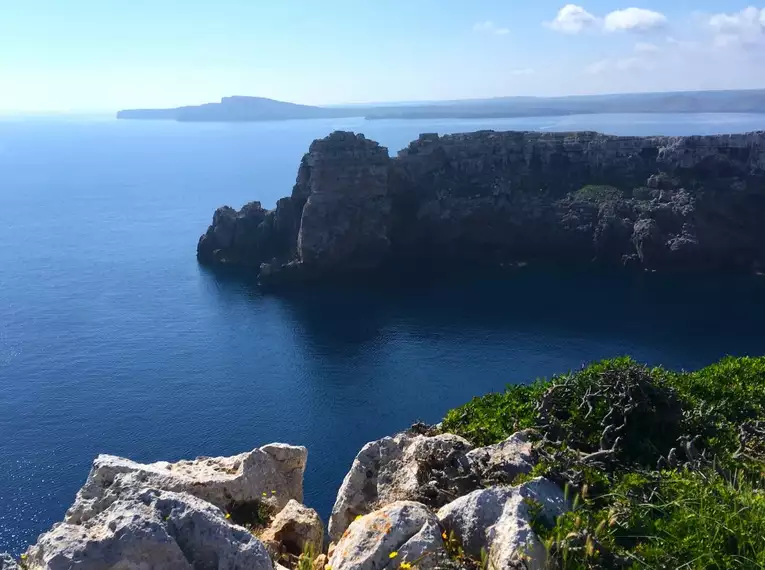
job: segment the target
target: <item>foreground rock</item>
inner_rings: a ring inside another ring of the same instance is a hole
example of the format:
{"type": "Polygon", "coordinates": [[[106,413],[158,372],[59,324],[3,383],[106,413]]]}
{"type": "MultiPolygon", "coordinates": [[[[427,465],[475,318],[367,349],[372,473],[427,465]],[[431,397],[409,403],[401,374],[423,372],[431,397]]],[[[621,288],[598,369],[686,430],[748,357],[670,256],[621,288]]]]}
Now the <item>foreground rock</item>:
{"type": "Polygon", "coordinates": [[[546,479],[539,478],[517,487],[495,487],[478,490],[457,499],[438,511],[438,517],[448,533],[454,532],[466,553],[475,559],[481,559],[482,550],[488,554],[490,568],[498,570],[509,570],[521,567],[531,570],[541,570],[547,567],[546,551],[531,527],[532,515],[530,504],[536,505],[539,511],[533,514],[551,523],[568,509],[563,494],[559,487],[546,479]]]}
{"type": "Polygon", "coordinates": [[[0,553],[0,570],[20,570],[18,565],[16,561],[8,554],[0,553]]]}
{"type": "Polygon", "coordinates": [[[245,529],[228,523],[222,511],[209,503],[188,494],[147,489],[126,492],[106,508],[79,524],[65,522],[57,525],[39,538],[37,544],[28,550],[25,562],[27,569],[68,570],[75,568],[86,570],[120,569],[161,570],[272,570],[272,562],[263,544],[245,529]]]}
{"type": "Polygon", "coordinates": [[[298,556],[311,548],[314,553],[322,550],[324,539],[324,526],[317,512],[301,504],[294,500],[290,500],[284,508],[275,517],[268,528],[260,536],[261,540],[268,544],[276,545],[278,554],[280,549],[289,555],[298,556]]]}
{"type": "Polygon", "coordinates": [[[521,431],[499,444],[476,449],[465,439],[452,434],[427,435],[405,432],[368,443],[357,455],[339,490],[329,525],[329,536],[336,541],[356,516],[370,513],[381,506],[400,500],[415,501],[436,509],[482,486],[499,483],[511,483],[517,475],[530,472],[534,463],[529,434],[521,431]]]}
{"type": "Polygon", "coordinates": [[[100,455],[96,460],[85,484],[78,493],[75,502],[66,514],[66,523],[81,524],[106,509],[125,492],[132,492],[143,487],[189,494],[204,500],[221,509],[232,510],[251,504],[266,502],[278,511],[292,499],[302,502],[303,492],[302,485],[307,456],[307,448],[280,444],[272,444],[233,457],[202,458],[174,463],[162,462],[142,464],[114,456],[100,455]]]}
{"type": "Polygon", "coordinates": [[[417,501],[432,507],[438,507],[477,487],[478,481],[471,469],[465,454],[473,448],[464,438],[450,434],[430,436],[402,433],[392,437],[388,437],[369,443],[359,452],[338,493],[329,524],[329,533],[332,540],[337,540],[356,517],[369,513],[380,507],[396,501],[417,501]]]}
{"type": "Polygon", "coordinates": [[[432,568],[437,567],[434,562],[446,556],[443,542],[441,538],[438,520],[431,510],[419,503],[408,501],[397,501],[352,522],[337,544],[329,563],[333,570],[376,570],[384,568],[398,568],[402,562],[417,563],[417,568],[432,568]]]}
{"type": "Polygon", "coordinates": [[[197,247],[201,263],[259,267],[262,281],[276,284],[282,280],[329,277],[339,272],[398,267],[404,262],[445,267],[461,262],[497,264],[523,259],[561,259],[654,269],[762,271],[765,262],[765,132],[701,137],[618,137],[592,133],[482,132],[454,135],[422,135],[391,160],[386,149],[358,134],[338,132],[314,142],[302,160],[292,195],[279,201],[275,210],[267,211],[256,201],[237,211],[227,207],[219,209],[197,247]]]}

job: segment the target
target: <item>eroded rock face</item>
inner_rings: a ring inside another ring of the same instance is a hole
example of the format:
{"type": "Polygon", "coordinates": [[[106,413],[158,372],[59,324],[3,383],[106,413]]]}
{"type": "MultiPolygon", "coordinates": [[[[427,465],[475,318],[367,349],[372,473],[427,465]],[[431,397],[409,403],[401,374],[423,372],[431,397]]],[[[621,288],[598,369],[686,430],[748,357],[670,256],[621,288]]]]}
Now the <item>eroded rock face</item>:
{"type": "Polygon", "coordinates": [[[356,517],[373,511],[379,507],[397,501],[418,501],[433,507],[441,506],[463,493],[476,488],[478,481],[472,473],[465,454],[473,448],[464,438],[450,434],[444,434],[431,437],[406,433],[402,433],[392,437],[388,437],[369,443],[359,452],[338,493],[329,524],[329,533],[332,540],[337,540],[356,517]]]}
{"type": "Polygon", "coordinates": [[[402,561],[412,563],[420,559],[418,567],[433,568],[431,561],[441,558],[445,553],[437,518],[430,509],[420,503],[409,501],[397,501],[352,522],[338,542],[329,563],[333,570],[376,570],[384,568],[398,568],[402,561]],[[392,553],[397,553],[394,558],[390,558],[392,553]]]}
{"type": "Polygon", "coordinates": [[[207,502],[185,493],[177,493],[145,488],[127,491],[107,507],[78,524],[63,522],[39,537],[38,542],[27,551],[26,567],[30,570],[70,570],[74,568],[86,570],[272,570],[273,566],[264,545],[244,528],[229,524],[221,510],[207,502]]]}
{"type": "Polygon", "coordinates": [[[220,208],[197,250],[203,263],[266,264],[265,278],[274,279],[284,267],[289,276],[314,276],[404,260],[448,264],[458,261],[495,263],[520,259],[564,259],[620,265],[626,263],[650,269],[747,269],[765,266],[765,229],[760,222],[765,214],[765,133],[699,137],[618,137],[589,132],[571,133],[505,132],[486,131],[456,135],[423,135],[390,160],[385,149],[357,134],[338,132],[315,142],[303,159],[293,193],[269,213],[253,202],[240,212],[220,208]]]}
{"type": "Polygon", "coordinates": [[[266,502],[278,509],[283,508],[291,498],[302,502],[303,490],[303,477],[307,456],[307,448],[282,444],[271,444],[249,452],[230,457],[204,458],[174,463],[162,462],[143,464],[110,455],[100,455],[95,461],[85,484],[78,493],[75,502],[66,514],[66,522],[76,524],[83,523],[106,509],[124,493],[147,487],[162,490],[190,494],[223,509],[258,501],[266,502]],[[275,495],[271,490],[279,490],[275,495]]]}

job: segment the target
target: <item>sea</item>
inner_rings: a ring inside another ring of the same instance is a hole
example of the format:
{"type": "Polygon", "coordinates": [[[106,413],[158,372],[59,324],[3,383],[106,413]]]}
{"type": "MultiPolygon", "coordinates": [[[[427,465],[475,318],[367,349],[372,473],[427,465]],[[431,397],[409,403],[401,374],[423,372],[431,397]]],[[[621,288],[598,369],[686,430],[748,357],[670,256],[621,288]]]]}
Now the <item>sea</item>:
{"type": "Polygon", "coordinates": [[[315,285],[280,295],[263,294],[248,277],[216,274],[197,265],[194,250],[216,207],[226,204],[237,207],[257,198],[268,208],[291,191],[299,162],[311,141],[336,129],[359,131],[396,152],[423,132],[454,133],[483,129],[564,131],[593,130],[622,135],[694,135],[765,130],[765,115],[593,115],[547,118],[467,120],[383,120],[345,119],[236,124],[119,121],[101,116],[0,117],[0,550],[17,554],[63,516],[86,477],[96,454],[114,454],[143,462],[236,454],[275,441],[308,446],[304,501],[327,518],[339,486],[357,451],[367,442],[403,430],[415,421],[438,422],[448,410],[484,393],[575,369],[589,362],[621,355],[674,369],[696,369],[728,355],[765,355],[765,279],[755,277],[638,275],[584,268],[529,267],[500,276],[466,275],[409,284],[315,285]]]}

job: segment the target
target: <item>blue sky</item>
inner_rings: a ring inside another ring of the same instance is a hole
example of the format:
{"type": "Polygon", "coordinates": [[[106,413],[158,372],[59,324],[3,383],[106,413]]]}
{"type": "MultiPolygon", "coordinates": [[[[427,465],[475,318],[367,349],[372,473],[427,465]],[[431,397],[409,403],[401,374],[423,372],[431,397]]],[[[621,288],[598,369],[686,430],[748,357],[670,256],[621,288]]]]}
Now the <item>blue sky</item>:
{"type": "Polygon", "coordinates": [[[613,92],[765,87],[765,0],[760,5],[738,0],[576,0],[572,3],[539,0],[0,0],[0,110],[110,110],[129,107],[157,107],[208,102],[226,95],[255,95],[310,104],[450,99],[515,95],[559,95],[613,92]]]}

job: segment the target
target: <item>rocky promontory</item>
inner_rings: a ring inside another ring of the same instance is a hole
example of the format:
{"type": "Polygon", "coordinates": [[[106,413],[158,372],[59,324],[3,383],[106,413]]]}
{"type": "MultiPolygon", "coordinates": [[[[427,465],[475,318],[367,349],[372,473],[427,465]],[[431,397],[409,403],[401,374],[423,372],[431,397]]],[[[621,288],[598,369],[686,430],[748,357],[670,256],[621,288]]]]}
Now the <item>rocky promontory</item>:
{"type": "Polygon", "coordinates": [[[765,264],[765,132],[714,136],[668,137],[616,137],[593,132],[559,133],[483,131],[452,135],[423,134],[392,159],[386,148],[360,134],[339,131],[314,142],[302,159],[291,195],[279,200],[273,211],[254,201],[237,210],[226,206],[215,211],[212,224],[198,242],[197,257],[202,264],[248,267],[258,271],[263,283],[287,279],[320,278],[340,272],[352,273],[413,264],[445,267],[462,263],[498,265],[519,261],[560,260],[659,270],[726,270],[758,272],[765,264]]]}

